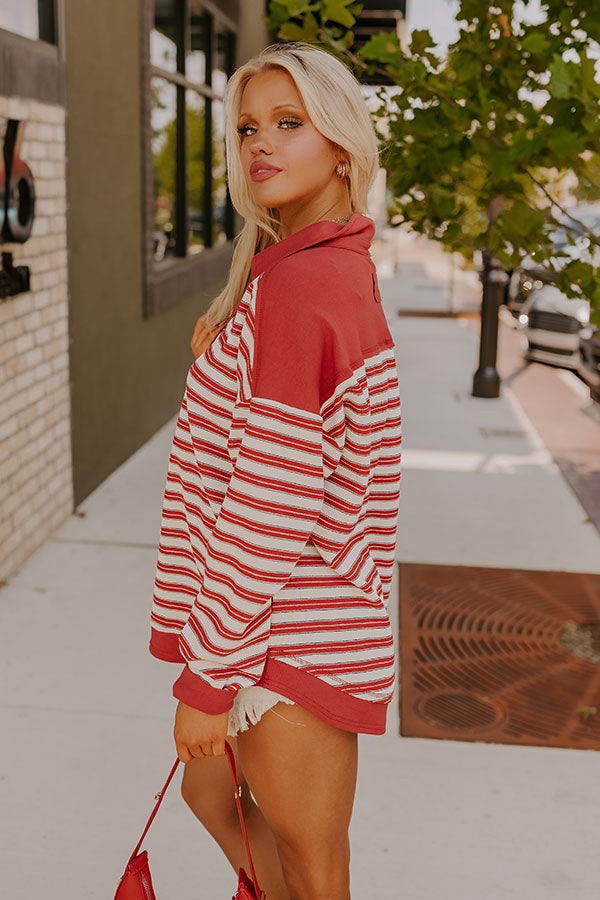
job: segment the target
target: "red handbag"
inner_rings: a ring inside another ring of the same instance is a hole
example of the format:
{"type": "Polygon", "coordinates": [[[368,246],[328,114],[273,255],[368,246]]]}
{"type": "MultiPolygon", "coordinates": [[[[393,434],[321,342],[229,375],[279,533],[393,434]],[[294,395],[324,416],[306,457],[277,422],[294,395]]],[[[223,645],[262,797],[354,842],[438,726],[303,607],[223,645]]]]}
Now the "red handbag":
{"type": "MultiPolygon", "coordinates": [[[[148,854],[146,850],[139,852],[142,843],[157,812],[167,788],[181,760],[177,759],[161,791],[156,795],[157,801],[139,841],[131,855],[117,888],[114,900],[156,900],[149,869],[148,854]]],[[[241,789],[238,785],[234,754],[229,743],[225,740],[225,747],[235,787],[235,798],[245,843],[251,876],[250,879],[242,866],[238,871],[238,889],[231,900],[266,900],[266,895],[259,887],[251,855],[240,799],[241,789]]]]}

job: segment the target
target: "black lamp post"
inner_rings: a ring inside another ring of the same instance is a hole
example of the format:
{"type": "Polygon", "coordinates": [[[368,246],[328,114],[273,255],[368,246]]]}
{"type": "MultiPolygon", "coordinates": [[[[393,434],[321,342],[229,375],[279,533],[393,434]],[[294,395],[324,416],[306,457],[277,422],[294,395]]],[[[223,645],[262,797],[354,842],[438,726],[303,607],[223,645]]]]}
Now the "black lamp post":
{"type": "Polygon", "coordinates": [[[496,368],[498,325],[498,315],[500,304],[503,302],[508,276],[502,265],[493,255],[486,252],[484,256],[483,283],[481,314],[481,325],[479,363],[479,367],[474,374],[472,396],[496,398],[500,395],[500,378],[496,368]]]}

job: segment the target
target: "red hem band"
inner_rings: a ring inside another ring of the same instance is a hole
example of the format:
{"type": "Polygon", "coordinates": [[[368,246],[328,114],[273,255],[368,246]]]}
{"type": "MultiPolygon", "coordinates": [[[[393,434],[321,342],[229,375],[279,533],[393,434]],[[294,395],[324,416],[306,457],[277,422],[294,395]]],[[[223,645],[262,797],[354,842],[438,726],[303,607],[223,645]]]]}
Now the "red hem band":
{"type": "Polygon", "coordinates": [[[323,720],[343,730],[360,733],[384,734],[386,729],[387,703],[362,700],[352,696],[325,682],[316,676],[278,660],[268,657],[259,685],[275,691],[293,700],[323,720]]]}
{"type": "MultiPolygon", "coordinates": [[[[359,733],[385,734],[388,703],[361,700],[325,682],[318,677],[275,658],[268,657],[258,685],[282,694],[316,715],[323,720],[343,730],[359,733]]],[[[163,632],[153,628],[149,648],[153,656],[164,661],[184,664],[185,668],[173,686],[173,696],[190,706],[213,715],[228,711],[233,705],[235,692],[210,686],[202,678],[191,671],[179,649],[179,633],[163,632]]]]}

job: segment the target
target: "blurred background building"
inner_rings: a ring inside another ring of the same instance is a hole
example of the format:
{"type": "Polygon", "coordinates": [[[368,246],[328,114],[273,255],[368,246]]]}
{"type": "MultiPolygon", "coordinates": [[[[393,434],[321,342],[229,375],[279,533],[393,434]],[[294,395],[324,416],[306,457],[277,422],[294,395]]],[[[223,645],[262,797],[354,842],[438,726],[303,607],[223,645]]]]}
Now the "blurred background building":
{"type": "MultiPolygon", "coordinates": [[[[232,241],[242,224],[230,201],[226,184],[223,91],[232,70],[277,37],[264,29],[267,0],[102,0],[4,0],[0,4],[0,138],[2,142],[2,270],[0,280],[0,578],[7,576],[71,514],[75,507],[177,411],[191,357],[189,345],[194,323],[225,282],[232,254],[232,241]]],[[[363,43],[371,32],[386,29],[402,34],[404,3],[366,2],[356,40],[363,43]]],[[[379,180],[373,195],[380,213],[385,184],[379,180]]]]}

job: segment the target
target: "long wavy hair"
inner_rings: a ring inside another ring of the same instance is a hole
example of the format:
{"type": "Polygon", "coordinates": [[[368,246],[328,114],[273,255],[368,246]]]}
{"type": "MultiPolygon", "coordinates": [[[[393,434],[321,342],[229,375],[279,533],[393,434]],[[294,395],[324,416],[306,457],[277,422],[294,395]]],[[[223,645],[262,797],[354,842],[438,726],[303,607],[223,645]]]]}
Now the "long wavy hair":
{"type": "Polygon", "coordinates": [[[225,86],[226,152],[228,187],[234,207],[246,222],[234,241],[234,250],[228,278],[224,288],[212,301],[205,316],[205,325],[209,330],[220,325],[231,315],[250,282],[251,262],[254,254],[282,239],[278,209],[266,209],[255,202],[246,180],[240,156],[241,137],[237,129],[243,91],[251,76],[268,69],[279,68],[287,71],[294,81],[312,123],[321,134],[343,150],[349,168],[345,180],[351,211],[363,213],[368,209],[367,196],[379,167],[379,148],[377,136],[359,82],[347,66],[330,53],[305,42],[272,43],[235,70],[225,86]]]}

